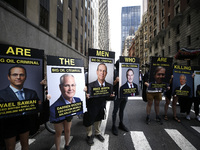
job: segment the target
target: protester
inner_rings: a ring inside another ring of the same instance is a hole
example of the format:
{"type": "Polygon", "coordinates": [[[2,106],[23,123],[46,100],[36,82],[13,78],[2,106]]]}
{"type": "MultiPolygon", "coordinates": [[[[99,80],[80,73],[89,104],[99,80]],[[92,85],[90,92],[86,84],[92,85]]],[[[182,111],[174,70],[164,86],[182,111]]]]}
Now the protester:
{"type": "MultiPolygon", "coordinates": [[[[99,141],[104,142],[105,139],[104,138],[101,134],[100,128],[102,120],[105,119],[106,100],[110,99],[110,97],[109,96],[105,97],[100,97],[102,96],[96,97],[94,98],[90,97],[90,94],[86,94],[87,99],[86,100],[87,112],[84,114],[83,121],[84,126],[86,127],[87,133],[86,141],[90,146],[94,144],[94,142],[93,140],[95,136],[99,141]],[[93,136],[93,125],[95,132],[93,136]]],[[[110,87],[111,92],[112,90],[112,86],[108,83],[105,80],[107,73],[107,68],[105,64],[99,64],[97,68],[96,75],[97,73],[97,79],[96,81],[89,84],[88,86],[88,90],[86,89],[85,91],[89,93],[92,93],[93,88],[100,87],[106,87],[104,86],[110,87]]],[[[109,95],[112,96],[113,96],[113,94],[109,95]]]]}
{"type": "Polygon", "coordinates": [[[153,84],[162,84],[163,82],[164,77],[165,79],[165,75],[166,71],[165,68],[159,66],[159,67],[156,68],[154,73],[154,77],[155,81],[150,83],[146,82],[145,83],[146,87],[147,85],[147,101],[146,112],[147,114],[146,119],[146,123],[149,124],[150,124],[151,119],[150,118],[151,107],[153,103],[154,100],[154,107],[156,115],[156,121],[159,122],[161,123],[159,124],[163,124],[163,122],[159,115],[159,106],[160,102],[162,99],[162,94],[163,88],[157,88],[153,87],[153,84]]]}
{"type": "Polygon", "coordinates": [[[112,114],[112,133],[117,136],[118,135],[118,131],[116,125],[115,126],[116,122],[116,116],[119,109],[119,117],[120,121],[119,125],[119,129],[123,130],[123,131],[127,132],[129,131],[127,127],[125,126],[123,122],[124,110],[127,102],[127,98],[119,98],[118,94],[119,86],[119,60],[118,60],[115,65],[116,68],[114,72],[114,84],[113,82],[114,87],[113,88],[115,92],[114,106],[112,114]]]}
{"type": "MultiPolygon", "coordinates": [[[[172,94],[172,88],[173,74],[172,77],[171,77],[169,85],[170,85],[170,89],[168,90],[164,93],[165,97],[165,103],[164,110],[165,114],[164,116],[164,120],[168,121],[168,117],[167,114],[169,105],[171,100],[172,94]]],[[[178,101],[178,98],[174,97],[173,96],[172,107],[173,115],[173,119],[179,123],[181,122],[180,120],[176,115],[176,105],[178,101]]]]}

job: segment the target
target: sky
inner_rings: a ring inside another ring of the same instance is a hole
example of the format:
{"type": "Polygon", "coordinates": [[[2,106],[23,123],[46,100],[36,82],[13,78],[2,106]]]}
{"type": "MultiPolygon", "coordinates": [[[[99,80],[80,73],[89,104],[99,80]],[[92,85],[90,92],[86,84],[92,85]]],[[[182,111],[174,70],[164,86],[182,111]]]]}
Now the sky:
{"type": "Polygon", "coordinates": [[[141,6],[141,10],[142,8],[142,1],[144,0],[108,0],[108,11],[110,22],[110,31],[111,51],[114,51],[115,53],[115,60],[117,60],[121,54],[120,55],[121,51],[121,11],[122,7],[131,6],[141,6]]]}

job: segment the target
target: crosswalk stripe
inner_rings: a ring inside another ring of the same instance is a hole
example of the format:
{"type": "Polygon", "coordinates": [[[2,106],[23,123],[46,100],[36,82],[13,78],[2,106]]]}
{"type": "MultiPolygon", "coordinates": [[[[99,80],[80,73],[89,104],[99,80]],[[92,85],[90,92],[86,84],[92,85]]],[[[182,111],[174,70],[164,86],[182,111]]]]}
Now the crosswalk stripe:
{"type": "MultiPolygon", "coordinates": [[[[65,139],[63,134],[61,137],[60,149],[61,148],[62,150],[65,145],[65,139]]],[[[56,150],[55,143],[51,148],[50,150],[56,150]]],[[[70,140],[69,143],[70,143],[73,137],[74,136],[70,136],[70,140]]]]}
{"type": "Polygon", "coordinates": [[[180,132],[174,129],[165,129],[165,130],[169,135],[175,142],[182,150],[196,150],[196,149],[183,135],[182,136],[180,132]]]}
{"type": "Polygon", "coordinates": [[[195,126],[191,126],[192,128],[196,130],[196,131],[200,133],[200,127],[195,126]]]}
{"type": "Polygon", "coordinates": [[[141,131],[131,131],[131,136],[134,146],[135,150],[151,150],[151,148],[148,141],[147,140],[143,132],[141,131]]]}
{"type": "MultiPolygon", "coordinates": [[[[19,141],[16,145],[16,150],[21,150],[21,145],[19,141]]],[[[35,139],[29,139],[28,144],[29,142],[29,145],[35,141],[35,139]]]]}

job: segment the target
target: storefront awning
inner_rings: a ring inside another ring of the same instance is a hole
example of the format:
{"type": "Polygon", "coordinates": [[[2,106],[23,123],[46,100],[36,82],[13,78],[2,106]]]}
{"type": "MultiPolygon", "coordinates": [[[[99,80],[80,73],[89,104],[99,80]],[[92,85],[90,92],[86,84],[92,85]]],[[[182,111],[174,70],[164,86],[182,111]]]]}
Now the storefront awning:
{"type": "Polygon", "coordinates": [[[174,57],[176,58],[174,59],[183,60],[191,60],[198,57],[200,54],[200,49],[192,49],[182,48],[179,50],[178,51],[174,57]]]}

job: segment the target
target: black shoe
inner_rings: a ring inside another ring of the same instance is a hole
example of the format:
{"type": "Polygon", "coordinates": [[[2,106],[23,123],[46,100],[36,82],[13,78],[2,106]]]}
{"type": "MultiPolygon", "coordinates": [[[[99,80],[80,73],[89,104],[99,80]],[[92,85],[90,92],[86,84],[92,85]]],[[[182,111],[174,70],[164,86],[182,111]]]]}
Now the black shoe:
{"type": "Polygon", "coordinates": [[[65,145],[64,150],[70,150],[70,146],[69,145],[65,145]]]}
{"type": "Polygon", "coordinates": [[[151,121],[149,117],[147,115],[146,120],[146,124],[150,124],[151,121]]]}
{"type": "Polygon", "coordinates": [[[115,125],[113,125],[112,128],[112,133],[117,136],[118,136],[118,131],[115,125]]]}
{"type": "Polygon", "coordinates": [[[86,140],[89,146],[95,145],[94,144],[94,140],[93,142],[94,137],[92,136],[87,136],[86,140]]]}
{"type": "Polygon", "coordinates": [[[105,138],[104,140],[104,137],[99,134],[94,136],[99,140],[99,141],[104,142],[105,138]]]}
{"type": "Polygon", "coordinates": [[[129,132],[128,128],[126,127],[125,126],[123,123],[120,123],[118,128],[126,132],[129,132]]]}
{"type": "Polygon", "coordinates": [[[163,123],[162,119],[158,116],[156,116],[156,121],[160,123],[162,126],[163,123]]]}

